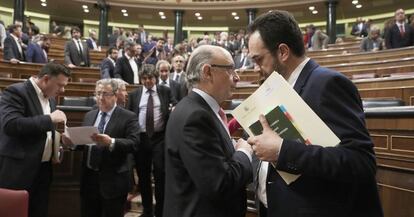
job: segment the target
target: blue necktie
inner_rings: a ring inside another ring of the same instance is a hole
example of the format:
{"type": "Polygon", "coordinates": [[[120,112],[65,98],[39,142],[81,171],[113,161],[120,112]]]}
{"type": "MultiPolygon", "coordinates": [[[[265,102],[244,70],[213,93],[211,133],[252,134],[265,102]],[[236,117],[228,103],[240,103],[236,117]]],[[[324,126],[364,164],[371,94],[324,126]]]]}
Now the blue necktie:
{"type": "MultiPolygon", "coordinates": [[[[99,171],[99,166],[101,162],[102,156],[102,150],[99,146],[95,145],[91,146],[90,145],[89,162],[89,168],[90,168],[97,171],[98,169],[99,171]]],[[[98,125],[98,130],[101,135],[104,131],[104,129],[106,122],[106,118],[107,114],[106,112],[102,112],[101,115],[101,119],[98,125]]]]}

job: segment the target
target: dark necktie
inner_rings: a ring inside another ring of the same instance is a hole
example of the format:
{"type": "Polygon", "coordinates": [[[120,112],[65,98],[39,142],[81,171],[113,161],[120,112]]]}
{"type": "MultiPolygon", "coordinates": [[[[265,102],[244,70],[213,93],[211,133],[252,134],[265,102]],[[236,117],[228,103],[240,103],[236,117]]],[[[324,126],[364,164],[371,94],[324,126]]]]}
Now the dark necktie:
{"type": "Polygon", "coordinates": [[[165,80],[162,81],[162,85],[168,86],[167,85],[167,84],[165,80]]]}
{"type": "Polygon", "coordinates": [[[405,33],[403,25],[398,26],[400,27],[400,33],[401,37],[404,37],[405,33]]]}
{"type": "Polygon", "coordinates": [[[81,45],[79,40],[77,40],[78,47],[79,51],[79,54],[82,60],[83,60],[83,54],[81,45]]]}
{"type": "MultiPolygon", "coordinates": [[[[89,153],[89,168],[90,168],[97,171],[98,169],[99,171],[99,166],[101,162],[102,156],[102,149],[97,145],[92,145],[94,146],[90,146],[89,153]]],[[[101,115],[101,119],[98,125],[98,130],[101,135],[104,131],[104,129],[106,122],[106,118],[107,114],[106,112],[102,112],[101,115]]]]}
{"type": "Polygon", "coordinates": [[[154,106],[152,94],[152,90],[150,88],[148,91],[149,96],[148,97],[146,115],[146,132],[148,137],[152,137],[152,136],[154,132],[154,106]]]}
{"type": "Polygon", "coordinates": [[[175,81],[179,82],[180,75],[178,73],[175,80],[175,81]]]}

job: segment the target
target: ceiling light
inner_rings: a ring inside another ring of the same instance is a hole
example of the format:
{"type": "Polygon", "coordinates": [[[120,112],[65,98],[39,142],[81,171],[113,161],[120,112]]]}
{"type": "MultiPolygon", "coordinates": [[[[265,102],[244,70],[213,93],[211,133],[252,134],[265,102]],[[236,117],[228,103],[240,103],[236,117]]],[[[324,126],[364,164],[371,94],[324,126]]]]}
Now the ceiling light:
{"type": "Polygon", "coordinates": [[[312,13],[313,14],[317,14],[319,12],[317,10],[313,10],[312,13]]]}
{"type": "Polygon", "coordinates": [[[238,16],[234,16],[235,21],[236,20],[239,20],[241,18],[238,16]]]}
{"type": "Polygon", "coordinates": [[[86,5],[82,5],[83,10],[84,9],[87,9],[89,7],[86,5]]]}
{"type": "Polygon", "coordinates": [[[46,0],[39,0],[42,2],[46,2],[46,0]]]}
{"type": "Polygon", "coordinates": [[[47,5],[47,3],[43,2],[42,1],[41,6],[46,7],[47,5]]]}
{"type": "Polygon", "coordinates": [[[195,12],[195,16],[198,17],[201,15],[201,14],[197,12],[196,14],[195,12]]]}
{"type": "Polygon", "coordinates": [[[235,12],[230,13],[233,15],[231,16],[237,16],[237,13],[235,12]]]}
{"type": "Polygon", "coordinates": [[[89,13],[89,9],[84,9],[85,14],[86,13],[89,13]]]}
{"type": "Polygon", "coordinates": [[[315,11],[315,6],[309,6],[309,10],[313,11],[314,9],[315,11]]]}
{"type": "Polygon", "coordinates": [[[163,15],[162,14],[161,19],[166,19],[166,17],[167,16],[163,15]]]}
{"type": "Polygon", "coordinates": [[[160,11],[162,12],[159,12],[160,17],[161,16],[164,16],[165,15],[164,12],[160,11]]]}
{"type": "Polygon", "coordinates": [[[126,13],[128,11],[126,9],[122,9],[121,11],[122,13],[126,13]]]}
{"type": "Polygon", "coordinates": [[[128,13],[125,13],[122,15],[127,17],[128,15],[128,13]]]}
{"type": "Polygon", "coordinates": [[[197,17],[198,20],[202,20],[203,18],[200,16],[197,17]]]}
{"type": "Polygon", "coordinates": [[[353,4],[355,5],[358,4],[358,0],[353,0],[352,3],[353,4]]]}
{"type": "Polygon", "coordinates": [[[356,8],[362,8],[362,6],[363,5],[360,4],[356,5],[356,8]]]}

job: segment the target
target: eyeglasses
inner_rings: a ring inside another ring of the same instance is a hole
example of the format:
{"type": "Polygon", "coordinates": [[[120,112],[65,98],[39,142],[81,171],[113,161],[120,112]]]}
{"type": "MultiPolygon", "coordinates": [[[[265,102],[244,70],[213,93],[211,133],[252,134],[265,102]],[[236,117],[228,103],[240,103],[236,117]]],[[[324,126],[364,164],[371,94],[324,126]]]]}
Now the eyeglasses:
{"type": "Polygon", "coordinates": [[[222,68],[226,69],[226,73],[227,71],[229,75],[234,76],[238,76],[237,73],[234,68],[234,65],[228,65],[214,64],[209,65],[212,67],[222,68]],[[230,74],[229,72],[230,70],[230,74]]]}
{"type": "Polygon", "coordinates": [[[115,93],[113,92],[96,92],[93,94],[97,97],[110,97],[115,95],[115,93]]]}
{"type": "Polygon", "coordinates": [[[179,60],[174,61],[177,62],[183,62],[185,61],[179,60]]]}

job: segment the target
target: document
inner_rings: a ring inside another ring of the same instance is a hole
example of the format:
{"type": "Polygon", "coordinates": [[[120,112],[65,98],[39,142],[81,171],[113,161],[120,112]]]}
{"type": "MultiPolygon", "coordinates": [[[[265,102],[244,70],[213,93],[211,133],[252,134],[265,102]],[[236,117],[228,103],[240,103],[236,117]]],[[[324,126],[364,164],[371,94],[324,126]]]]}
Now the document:
{"type": "Polygon", "coordinates": [[[95,134],[99,134],[97,127],[91,126],[85,126],[81,127],[71,127],[65,128],[65,131],[67,135],[70,139],[74,145],[78,145],[91,144],[95,143],[91,138],[92,135],[95,134]]]}
{"type": "MultiPolygon", "coordinates": [[[[232,111],[232,114],[247,133],[251,136],[262,134],[262,127],[258,119],[260,114],[264,114],[271,128],[280,135],[283,139],[295,140],[308,145],[313,144],[324,146],[324,147],[335,146],[340,143],[339,139],[332,131],[303,100],[296,92],[293,88],[282,76],[275,72],[273,72],[259,88],[249,97],[242,102],[237,108],[232,111]]],[[[293,182],[301,175],[290,174],[283,171],[277,171],[288,185],[293,182]]]]}

